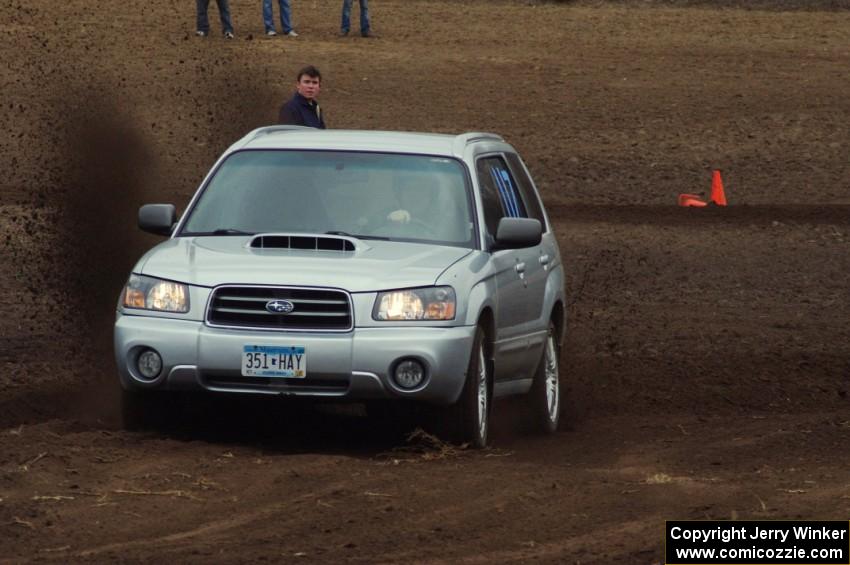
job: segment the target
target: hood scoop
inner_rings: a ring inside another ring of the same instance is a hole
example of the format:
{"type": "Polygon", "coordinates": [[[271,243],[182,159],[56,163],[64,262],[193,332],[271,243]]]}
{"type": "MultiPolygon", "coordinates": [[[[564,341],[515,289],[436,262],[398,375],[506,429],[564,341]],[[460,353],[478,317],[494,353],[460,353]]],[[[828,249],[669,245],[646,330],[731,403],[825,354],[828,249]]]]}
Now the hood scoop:
{"type": "Polygon", "coordinates": [[[319,251],[352,252],[358,249],[352,239],[344,236],[299,234],[258,234],[251,239],[248,247],[258,249],[291,249],[296,250],[319,251]]]}

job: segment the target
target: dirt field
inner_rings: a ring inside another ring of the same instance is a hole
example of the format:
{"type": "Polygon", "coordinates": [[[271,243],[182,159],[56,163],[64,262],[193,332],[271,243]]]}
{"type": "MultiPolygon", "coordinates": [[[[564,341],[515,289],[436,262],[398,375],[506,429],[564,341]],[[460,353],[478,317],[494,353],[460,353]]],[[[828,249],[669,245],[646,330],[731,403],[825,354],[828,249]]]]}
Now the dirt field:
{"type": "Polygon", "coordinates": [[[339,0],[293,2],[298,39],[264,37],[257,1],[231,0],[237,39],[223,41],[213,5],[211,37],[196,39],[191,2],[148,3],[11,0],[0,5],[0,125],[0,313],[0,563],[36,561],[293,562],[455,562],[660,563],[664,519],[841,519],[850,517],[850,96],[850,12],[843,2],[691,2],[573,3],[387,0],[372,3],[375,39],[337,38],[339,0]],[[134,211],[144,202],[173,201],[181,210],[218,153],[250,128],[274,122],[279,103],[291,93],[295,70],[310,62],[324,72],[323,106],[330,127],[451,132],[479,130],[500,132],[522,152],[548,204],[568,271],[569,331],[561,362],[569,398],[564,429],[549,439],[516,434],[515,401],[499,402],[493,449],[473,452],[379,430],[354,407],[303,409],[277,403],[216,408],[169,435],[125,433],[117,425],[117,388],[109,335],[113,304],[134,260],[157,239],[137,234],[134,211]],[[713,168],[722,170],[730,206],[726,209],[681,209],[674,206],[678,192],[708,192],[713,168]]]}

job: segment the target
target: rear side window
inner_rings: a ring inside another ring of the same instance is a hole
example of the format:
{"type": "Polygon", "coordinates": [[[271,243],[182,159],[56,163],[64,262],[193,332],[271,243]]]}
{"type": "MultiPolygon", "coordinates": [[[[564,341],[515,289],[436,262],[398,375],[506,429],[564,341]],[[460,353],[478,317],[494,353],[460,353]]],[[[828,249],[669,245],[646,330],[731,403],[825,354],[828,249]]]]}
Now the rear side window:
{"type": "Polygon", "coordinates": [[[494,236],[500,219],[504,217],[527,217],[524,203],[519,193],[517,185],[506,163],[501,157],[494,156],[480,159],[477,163],[477,171],[484,210],[485,222],[489,233],[494,236]]]}
{"type": "Polygon", "coordinates": [[[546,228],[545,219],[541,205],[533,185],[519,156],[509,152],[506,156],[511,169],[517,182],[518,187],[524,201],[529,217],[539,220],[545,232],[546,228]]]}

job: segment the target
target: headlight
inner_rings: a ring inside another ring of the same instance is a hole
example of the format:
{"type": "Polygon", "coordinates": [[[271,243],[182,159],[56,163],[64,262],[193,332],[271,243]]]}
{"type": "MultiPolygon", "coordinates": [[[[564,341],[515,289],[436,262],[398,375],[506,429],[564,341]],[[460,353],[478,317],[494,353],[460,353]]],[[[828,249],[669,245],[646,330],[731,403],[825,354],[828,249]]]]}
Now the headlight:
{"type": "Polygon", "coordinates": [[[185,313],[189,311],[189,297],[187,285],[140,275],[131,275],[124,289],[122,300],[122,305],[127,308],[135,308],[178,313],[185,313]]]}
{"type": "Polygon", "coordinates": [[[454,320],[456,308],[456,301],[454,289],[445,285],[444,287],[430,287],[382,292],[378,294],[373,311],[373,319],[380,321],[413,320],[454,320]]]}

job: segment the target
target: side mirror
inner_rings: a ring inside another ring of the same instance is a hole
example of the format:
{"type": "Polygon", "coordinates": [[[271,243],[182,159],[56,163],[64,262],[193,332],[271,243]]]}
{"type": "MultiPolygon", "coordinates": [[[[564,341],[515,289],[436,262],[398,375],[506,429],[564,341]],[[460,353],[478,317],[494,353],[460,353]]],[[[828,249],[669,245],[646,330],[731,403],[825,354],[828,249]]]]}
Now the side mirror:
{"type": "Polygon", "coordinates": [[[504,249],[515,249],[531,247],[540,244],[542,237],[542,226],[539,220],[528,218],[522,218],[504,217],[499,222],[495,241],[491,248],[494,251],[504,249]]]}
{"type": "Polygon", "coordinates": [[[170,204],[148,204],[143,206],[139,209],[138,220],[138,227],[144,231],[155,234],[169,236],[172,232],[177,220],[176,210],[174,205],[170,204]]]}

